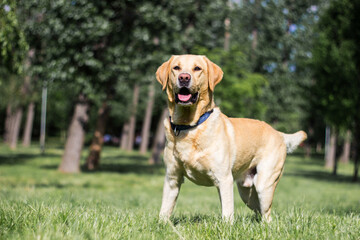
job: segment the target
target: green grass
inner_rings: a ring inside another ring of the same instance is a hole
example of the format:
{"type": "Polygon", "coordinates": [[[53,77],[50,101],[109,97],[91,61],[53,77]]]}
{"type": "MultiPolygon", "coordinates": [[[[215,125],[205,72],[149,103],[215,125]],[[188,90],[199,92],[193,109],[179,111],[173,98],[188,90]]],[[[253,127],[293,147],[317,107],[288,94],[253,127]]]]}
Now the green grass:
{"type": "Polygon", "coordinates": [[[360,239],[360,183],[351,183],[352,166],[339,165],[339,176],[334,177],[322,167],[323,162],[320,156],[310,159],[305,159],[300,155],[289,156],[286,163],[284,175],[276,190],[272,214],[273,220],[270,224],[256,221],[254,215],[241,201],[235,188],[235,221],[233,225],[228,225],[221,220],[220,202],[215,188],[200,187],[186,180],[182,187],[176,208],[170,224],[160,224],[157,217],[161,202],[164,168],[147,166],[147,158],[135,153],[126,153],[114,148],[106,148],[103,153],[102,168],[95,172],[86,172],[68,175],[59,173],[57,167],[61,160],[62,150],[54,148],[48,149],[45,155],[40,155],[38,148],[22,149],[13,152],[4,146],[0,146],[0,239],[313,239],[360,239]]]}

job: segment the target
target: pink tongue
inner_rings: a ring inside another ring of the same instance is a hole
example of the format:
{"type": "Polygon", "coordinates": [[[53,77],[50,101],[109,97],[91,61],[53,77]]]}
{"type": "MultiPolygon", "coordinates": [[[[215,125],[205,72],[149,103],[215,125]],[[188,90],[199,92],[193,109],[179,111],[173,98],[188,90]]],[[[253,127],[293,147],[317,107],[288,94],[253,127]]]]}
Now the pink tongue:
{"type": "Polygon", "coordinates": [[[180,94],[178,94],[178,96],[179,100],[183,102],[187,102],[191,97],[191,94],[184,95],[180,94]]]}

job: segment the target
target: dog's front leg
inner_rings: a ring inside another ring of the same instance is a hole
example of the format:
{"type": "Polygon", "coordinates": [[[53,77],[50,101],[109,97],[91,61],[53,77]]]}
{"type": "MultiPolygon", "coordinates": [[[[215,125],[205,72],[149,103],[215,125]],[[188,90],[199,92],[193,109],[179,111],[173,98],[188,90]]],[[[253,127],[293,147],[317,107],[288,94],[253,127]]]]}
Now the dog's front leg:
{"type": "Polygon", "coordinates": [[[174,208],[180,189],[180,187],[183,181],[183,177],[171,177],[167,175],[166,174],[165,178],[163,190],[162,204],[161,206],[160,215],[159,213],[160,220],[165,221],[170,217],[174,208]]]}
{"type": "Polygon", "coordinates": [[[219,181],[218,188],[222,209],[222,216],[224,220],[229,222],[232,223],[233,221],[234,209],[233,184],[233,180],[232,176],[231,176],[219,181]]]}

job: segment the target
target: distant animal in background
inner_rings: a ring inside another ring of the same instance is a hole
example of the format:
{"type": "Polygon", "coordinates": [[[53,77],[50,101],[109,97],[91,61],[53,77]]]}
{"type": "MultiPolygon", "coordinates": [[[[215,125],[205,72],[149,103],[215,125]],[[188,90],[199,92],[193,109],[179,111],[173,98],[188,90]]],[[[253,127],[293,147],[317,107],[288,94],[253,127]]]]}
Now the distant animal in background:
{"type": "Polygon", "coordinates": [[[156,77],[167,94],[170,117],[164,121],[166,132],[166,144],[164,154],[164,160],[166,167],[166,173],[164,185],[160,218],[164,220],[169,218],[175,205],[181,185],[186,177],[196,184],[206,186],[216,186],[219,192],[222,209],[222,217],[226,220],[232,222],[234,211],[233,188],[234,181],[236,182],[241,198],[248,207],[263,216],[268,221],[272,220],[270,215],[274,191],[283,171],[286,154],[294,150],[307,136],[304,131],[299,131],[293,134],[285,134],[274,129],[269,125],[261,121],[243,118],[230,118],[221,113],[220,109],[215,106],[213,93],[216,85],[222,80],[223,72],[220,67],[209,60],[206,56],[190,55],[173,56],[159,67],[156,73],[156,77]]]}

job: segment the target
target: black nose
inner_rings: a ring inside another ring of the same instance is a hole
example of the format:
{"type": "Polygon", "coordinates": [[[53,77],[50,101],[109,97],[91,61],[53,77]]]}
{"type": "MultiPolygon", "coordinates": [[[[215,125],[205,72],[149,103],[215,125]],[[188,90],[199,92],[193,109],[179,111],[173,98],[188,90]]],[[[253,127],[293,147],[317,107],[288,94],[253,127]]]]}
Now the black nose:
{"type": "Polygon", "coordinates": [[[178,77],[178,79],[180,87],[188,87],[189,84],[191,79],[191,75],[187,73],[181,73],[178,77]]]}

